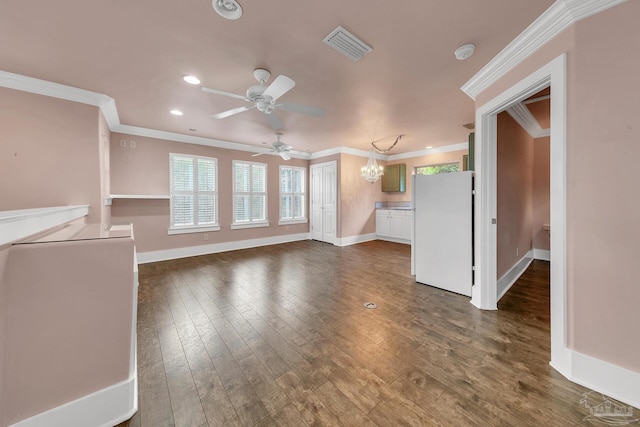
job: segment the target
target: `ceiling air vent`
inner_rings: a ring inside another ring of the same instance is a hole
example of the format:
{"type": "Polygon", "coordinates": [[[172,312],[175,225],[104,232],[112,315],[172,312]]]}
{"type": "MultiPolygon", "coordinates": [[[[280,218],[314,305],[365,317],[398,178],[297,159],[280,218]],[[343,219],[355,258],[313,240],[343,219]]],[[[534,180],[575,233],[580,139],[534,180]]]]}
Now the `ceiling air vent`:
{"type": "Polygon", "coordinates": [[[372,51],[372,48],[367,45],[362,41],[342,27],[339,26],[323,39],[324,42],[335,49],[339,52],[355,61],[359,60],[367,54],[372,51]]]}

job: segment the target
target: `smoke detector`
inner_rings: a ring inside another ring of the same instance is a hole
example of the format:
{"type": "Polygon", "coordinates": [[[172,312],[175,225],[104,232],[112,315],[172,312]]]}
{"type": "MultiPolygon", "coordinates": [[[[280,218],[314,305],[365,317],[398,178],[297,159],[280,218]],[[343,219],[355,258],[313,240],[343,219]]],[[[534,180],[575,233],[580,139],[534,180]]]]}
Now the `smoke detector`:
{"type": "Polygon", "coordinates": [[[236,20],[241,17],[243,12],[242,8],[238,2],[234,0],[212,0],[212,6],[217,13],[221,16],[227,19],[232,20],[236,20]]]}
{"type": "Polygon", "coordinates": [[[465,60],[472,56],[476,47],[472,44],[466,44],[456,49],[454,53],[457,60],[465,60]]]}

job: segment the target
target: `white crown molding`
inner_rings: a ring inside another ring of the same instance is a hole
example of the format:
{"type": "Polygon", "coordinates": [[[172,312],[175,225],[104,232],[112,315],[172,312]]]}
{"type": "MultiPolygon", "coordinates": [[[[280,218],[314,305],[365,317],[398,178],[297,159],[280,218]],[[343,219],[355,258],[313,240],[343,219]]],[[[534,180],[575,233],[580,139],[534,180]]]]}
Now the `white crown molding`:
{"type": "Polygon", "coordinates": [[[57,98],[96,106],[112,101],[113,99],[105,95],[98,93],[65,85],[25,76],[4,71],[0,71],[0,86],[23,91],[57,98]]]}
{"type": "Polygon", "coordinates": [[[475,100],[477,96],[545,44],[572,25],[581,20],[622,3],[627,0],[558,0],[541,15],[468,81],[461,88],[468,96],[475,100]]]}
{"type": "MultiPolygon", "coordinates": [[[[121,124],[114,99],[102,94],[60,84],[7,72],[0,71],[0,87],[4,87],[81,103],[99,107],[111,132],[193,144],[256,153],[262,153],[270,155],[279,155],[275,153],[265,153],[264,148],[245,144],[151,129],[121,124]]],[[[293,150],[289,153],[292,158],[309,160],[321,158],[336,154],[348,154],[368,158],[369,151],[362,150],[345,147],[339,147],[312,153],[293,150]]],[[[462,150],[467,148],[466,143],[389,156],[375,152],[376,159],[384,161],[410,158],[450,151],[462,150]]]]}
{"type": "MultiPolygon", "coordinates": [[[[345,147],[337,147],[312,153],[309,159],[317,159],[337,154],[348,154],[363,157],[369,157],[369,151],[362,150],[345,147]]],[[[376,159],[382,160],[386,160],[387,156],[375,152],[376,159]]]]}
{"type": "MultiPolygon", "coordinates": [[[[274,153],[264,153],[265,148],[255,146],[202,137],[181,134],[127,125],[118,125],[111,129],[112,132],[122,133],[130,135],[180,142],[234,150],[257,153],[278,155],[274,153]]],[[[307,159],[311,156],[309,153],[292,150],[290,154],[292,158],[307,159]]]]}
{"type": "MultiPolygon", "coordinates": [[[[407,159],[448,152],[466,150],[468,149],[468,142],[460,143],[411,152],[404,153],[393,155],[386,155],[378,153],[375,153],[375,158],[379,160],[388,161],[407,159]]],[[[310,159],[317,159],[336,154],[348,154],[368,158],[370,153],[367,151],[355,149],[347,147],[338,147],[317,152],[311,154],[310,159]]]]}
{"type": "Polygon", "coordinates": [[[406,153],[388,156],[387,160],[391,161],[412,158],[419,157],[441,153],[456,151],[467,150],[468,148],[468,141],[463,143],[453,144],[439,147],[406,153]]]}
{"type": "Polygon", "coordinates": [[[513,119],[534,139],[544,137],[550,135],[550,129],[543,129],[527,107],[522,103],[517,103],[506,110],[513,119]]]}

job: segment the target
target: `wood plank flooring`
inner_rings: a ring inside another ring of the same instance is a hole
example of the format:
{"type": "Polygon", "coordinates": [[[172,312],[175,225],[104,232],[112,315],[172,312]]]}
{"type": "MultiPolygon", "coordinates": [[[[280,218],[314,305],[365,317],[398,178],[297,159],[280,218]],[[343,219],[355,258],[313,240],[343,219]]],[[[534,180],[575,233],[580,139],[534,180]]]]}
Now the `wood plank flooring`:
{"type": "Polygon", "coordinates": [[[139,412],[126,424],[132,427],[189,426],[299,426],[314,425],[359,426],[471,426],[584,425],[585,409],[578,402],[587,389],[569,382],[548,365],[550,349],[548,263],[536,261],[501,301],[498,312],[479,311],[470,304],[468,298],[415,283],[410,273],[410,248],[406,245],[376,241],[341,248],[314,241],[305,241],[151,264],[140,265],[138,330],[139,412]],[[365,309],[363,303],[371,301],[379,306],[374,310],[365,309]]]}

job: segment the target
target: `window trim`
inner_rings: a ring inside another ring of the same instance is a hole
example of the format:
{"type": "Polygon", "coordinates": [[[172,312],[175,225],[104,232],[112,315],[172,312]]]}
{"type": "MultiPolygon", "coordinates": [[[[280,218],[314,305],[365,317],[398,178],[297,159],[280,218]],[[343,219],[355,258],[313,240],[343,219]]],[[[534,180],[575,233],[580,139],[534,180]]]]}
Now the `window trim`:
{"type": "Polygon", "coordinates": [[[218,159],[213,157],[169,152],[169,171],[170,179],[169,183],[170,217],[170,222],[167,233],[168,235],[220,231],[219,216],[219,200],[218,159]],[[176,194],[192,194],[194,197],[194,217],[193,215],[194,224],[190,225],[174,225],[174,219],[173,198],[174,192],[173,188],[174,184],[173,175],[173,159],[176,157],[190,158],[194,163],[194,191],[180,191],[176,194]],[[199,191],[197,188],[197,159],[201,159],[211,161],[215,164],[215,170],[214,191],[199,191]],[[214,198],[215,219],[215,223],[197,224],[197,197],[198,193],[207,194],[213,194],[214,198]]]}
{"type": "Polygon", "coordinates": [[[255,162],[242,160],[232,160],[232,220],[231,229],[239,229],[248,228],[267,227],[269,226],[268,213],[268,163],[255,162]],[[265,219],[255,220],[251,219],[251,212],[250,213],[250,218],[248,221],[238,222],[236,220],[236,211],[235,198],[237,194],[249,195],[251,200],[251,195],[264,195],[265,203],[265,219]],[[252,190],[253,176],[253,169],[250,167],[250,173],[249,192],[237,192],[235,179],[236,167],[237,164],[259,165],[264,167],[265,172],[265,189],[264,193],[260,192],[255,192],[252,190]]]}
{"type": "Polygon", "coordinates": [[[278,205],[279,209],[279,218],[278,225],[304,224],[308,222],[307,195],[307,168],[298,166],[279,165],[279,182],[278,180],[279,191],[278,205]],[[285,219],[282,218],[282,214],[281,203],[283,194],[294,196],[299,195],[303,196],[304,204],[304,216],[299,218],[285,219]],[[281,183],[283,169],[300,170],[303,172],[303,180],[302,187],[303,191],[300,193],[293,192],[289,193],[283,193],[281,183]]]}

